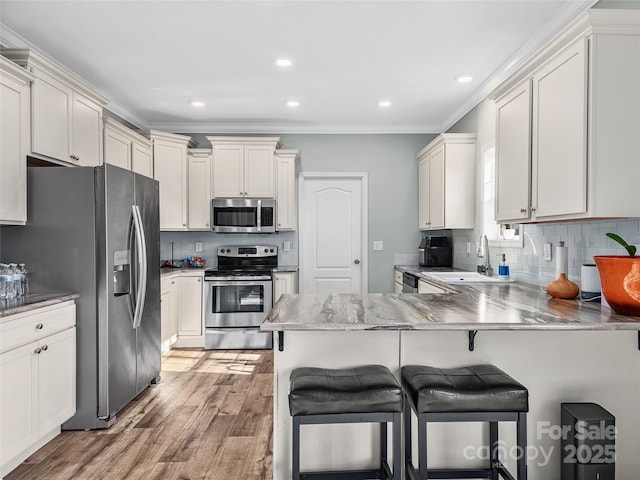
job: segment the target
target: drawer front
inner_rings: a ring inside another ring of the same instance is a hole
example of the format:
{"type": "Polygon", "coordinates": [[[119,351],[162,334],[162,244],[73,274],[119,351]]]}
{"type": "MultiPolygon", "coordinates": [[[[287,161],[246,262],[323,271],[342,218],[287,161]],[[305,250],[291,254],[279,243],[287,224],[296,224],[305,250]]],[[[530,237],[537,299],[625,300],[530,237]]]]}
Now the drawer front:
{"type": "Polygon", "coordinates": [[[395,270],[395,282],[402,284],[403,280],[402,275],[403,275],[401,271],[395,270]]]}
{"type": "Polygon", "coordinates": [[[7,351],[12,349],[38,340],[42,338],[67,329],[75,325],[76,321],[76,309],[75,304],[68,304],[68,305],[49,307],[35,310],[26,315],[18,315],[15,320],[8,320],[0,324],[0,353],[7,351]]]}

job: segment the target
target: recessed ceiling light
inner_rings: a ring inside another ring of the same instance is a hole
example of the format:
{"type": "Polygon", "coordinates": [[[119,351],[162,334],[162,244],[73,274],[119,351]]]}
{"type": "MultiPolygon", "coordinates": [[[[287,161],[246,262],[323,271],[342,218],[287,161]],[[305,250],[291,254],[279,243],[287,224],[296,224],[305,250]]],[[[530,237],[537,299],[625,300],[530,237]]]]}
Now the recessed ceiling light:
{"type": "Polygon", "coordinates": [[[195,107],[204,107],[205,105],[205,103],[201,101],[191,101],[190,104],[195,107]]]}
{"type": "Polygon", "coordinates": [[[383,107],[390,107],[392,105],[391,101],[387,100],[383,100],[379,102],[378,101],[378,106],[383,107]]]}
{"type": "Polygon", "coordinates": [[[279,59],[275,62],[277,66],[282,67],[289,67],[292,65],[292,61],[288,59],[284,58],[280,59],[279,59]]]}
{"type": "Polygon", "coordinates": [[[290,100],[286,102],[286,105],[289,107],[297,107],[301,104],[298,101],[294,100],[290,100]]]}
{"type": "Polygon", "coordinates": [[[459,83],[468,83],[472,81],[473,79],[472,75],[467,73],[463,73],[465,74],[460,74],[455,77],[455,80],[459,83]]]}

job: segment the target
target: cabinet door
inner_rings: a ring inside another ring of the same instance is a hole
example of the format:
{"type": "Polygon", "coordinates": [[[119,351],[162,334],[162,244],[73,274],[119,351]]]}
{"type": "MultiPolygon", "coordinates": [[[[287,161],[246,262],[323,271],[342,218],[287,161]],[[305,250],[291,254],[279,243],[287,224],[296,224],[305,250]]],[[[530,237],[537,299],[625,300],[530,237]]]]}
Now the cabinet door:
{"type": "Polygon", "coordinates": [[[292,275],[285,273],[275,273],[273,279],[274,283],[273,288],[273,303],[275,304],[279,299],[282,294],[292,293],[292,275]]]}
{"type": "Polygon", "coordinates": [[[259,198],[260,197],[275,198],[274,180],[275,160],[273,147],[267,146],[258,146],[248,145],[244,147],[245,164],[244,173],[244,191],[246,196],[259,198]]]}
{"type": "Polygon", "coordinates": [[[429,228],[429,208],[430,204],[429,199],[429,165],[428,156],[419,161],[418,167],[418,184],[419,194],[418,217],[419,229],[424,230],[429,228]]]}
{"type": "Polygon", "coordinates": [[[76,408],[76,351],[75,328],[71,328],[45,338],[41,340],[39,346],[41,351],[38,355],[38,383],[39,387],[38,420],[40,434],[44,434],[58,427],[74,415],[76,408]]]}
{"type": "Polygon", "coordinates": [[[429,197],[429,229],[435,229],[444,228],[445,222],[445,156],[444,147],[439,147],[432,152],[429,157],[429,189],[428,193],[429,197]]]}
{"type": "Polygon", "coordinates": [[[152,178],[153,178],[153,158],[152,149],[150,146],[144,145],[134,141],[132,144],[132,165],[131,169],[136,173],[152,178]]]}
{"type": "Polygon", "coordinates": [[[218,198],[231,197],[240,197],[244,196],[244,145],[214,146],[213,171],[213,195],[218,198]]]}
{"type": "Polygon", "coordinates": [[[296,165],[294,156],[289,158],[279,158],[277,161],[277,192],[276,203],[277,213],[276,217],[277,225],[277,230],[295,230],[297,225],[296,172],[296,165]]]}
{"type": "Polygon", "coordinates": [[[211,176],[210,165],[210,156],[198,156],[188,155],[188,229],[210,229],[211,203],[210,180],[211,176]]]}
{"type": "Polygon", "coordinates": [[[32,152],[65,161],[73,161],[70,157],[70,141],[72,93],[71,89],[45,74],[37,71],[37,77],[32,86],[32,152]]]}
{"type": "Polygon", "coordinates": [[[131,170],[132,158],[131,143],[130,139],[122,134],[107,127],[104,128],[104,151],[104,162],[124,169],[131,170]]]}
{"type": "Polygon", "coordinates": [[[498,102],[497,107],[496,178],[496,192],[495,215],[496,222],[526,219],[529,217],[531,169],[531,83],[528,78],[498,102]]]}
{"type": "Polygon", "coordinates": [[[29,96],[30,92],[29,87],[23,82],[18,82],[0,72],[0,134],[0,224],[24,224],[27,218],[26,203],[26,156],[29,150],[30,128],[29,96]]]}
{"type": "Polygon", "coordinates": [[[161,317],[161,352],[164,354],[170,350],[171,343],[170,320],[170,294],[168,284],[165,288],[165,282],[163,279],[161,290],[161,307],[160,311],[161,317]]]}
{"type": "Polygon", "coordinates": [[[179,277],[180,297],[179,336],[198,336],[202,335],[203,322],[202,317],[202,278],[199,276],[185,276],[179,277]]]}
{"type": "Polygon", "coordinates": [[[172,278],[169,283],[169,328],[171,340],[171,344],[176,342],[179,329],[180,307],[180,290],[179,283],[177,278],[172,278]]]}
{"type": "Polygon", "coordinates": [[[102,136],[102,107],[92,101],[81,95],[74,93],[73,96],[71,146],[70,154],[74,156],[70,158],[82,166],[97,166],[101,164],[102,136]]]}
{"type": "Polygon", "coordinates": [[[154,177],[159,183],[160,215],[160,230],[186,230],[187,224],[187,207],[186,198],[187,180],[186,147],[156,140],[154,144],[154,177]]]}
{"type": "Polygon", "coordinates": [[[581,213],[587,211],[587,158],[586,154],[587,130],[587,59],[585,53],[585,40],[581,40],[548,63],[533,79],[533,146],[532,203],[535,218],[581,213]]]}
{"type": "Polygon", "coordinates": [[[1,354],[0,357],[0,446],[2,450],[2,462],[9,460],[36,441],[38,437],[38,429],[36,424],[37,414],[37,377],[37,355],[35,351],[38,345],[34,342],[1,354]]]}

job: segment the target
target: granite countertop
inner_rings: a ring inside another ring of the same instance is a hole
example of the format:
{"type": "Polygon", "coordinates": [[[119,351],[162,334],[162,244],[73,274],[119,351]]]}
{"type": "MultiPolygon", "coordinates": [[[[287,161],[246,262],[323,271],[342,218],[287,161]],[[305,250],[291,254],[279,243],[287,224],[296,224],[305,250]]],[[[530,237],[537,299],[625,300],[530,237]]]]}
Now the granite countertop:
{"type": "Polygon", "coordinates": [[[273,269],[274,274],[275,273],[290,273],[297,272],[300,268],[296,265],[278,265],[277,267],[273,269]]]}
{"type": "Polygon", "coordinates": [[[389,293],[360,295],[352,294],[283,294],[260,328],[271,331],[298,330],[374,330],[378,329],[401,330],[626,330],[640,330],[640,318],[618,315],[608,308],[574,299],[566,300],[552,298],[543,291],[541,287],[517,282],[507,283],[454,284],[443,284],[450,292],[442,294],[393,294],[389,293]]]}
{"type": "Polygon", "coordinates": [[[6,317],[15,314],[21,313],[55,304],[78,299],[80,294],[56,293],[49,293],[47,294],[30,294],[19,298],[0,301],[0,317],[6,317]]]}
{"type": "Polygon", "coordinates": [[[161,279],[163,277],[181,273],[200,273],[204,275],[205,269],[201,268],[192,268],[184,267],[180,268],[176,267],[173,268],[169,267],[161,267],[160,270],[161,279]]]}

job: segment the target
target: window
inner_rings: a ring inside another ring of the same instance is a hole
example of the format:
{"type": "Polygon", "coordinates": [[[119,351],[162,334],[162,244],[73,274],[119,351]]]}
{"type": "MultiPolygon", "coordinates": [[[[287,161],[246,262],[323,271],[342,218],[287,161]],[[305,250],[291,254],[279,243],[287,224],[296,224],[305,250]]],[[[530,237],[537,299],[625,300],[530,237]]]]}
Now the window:
{"type": "Polygon", "coordinates": [[[490,245],[508,247],[523,247],[523,238],[522,225],[518,224],[500,224],[496,223],[495,219],[495,143],[491,142],[481,147],[482,166],[482,233],[486,235],[490,245]]]}

